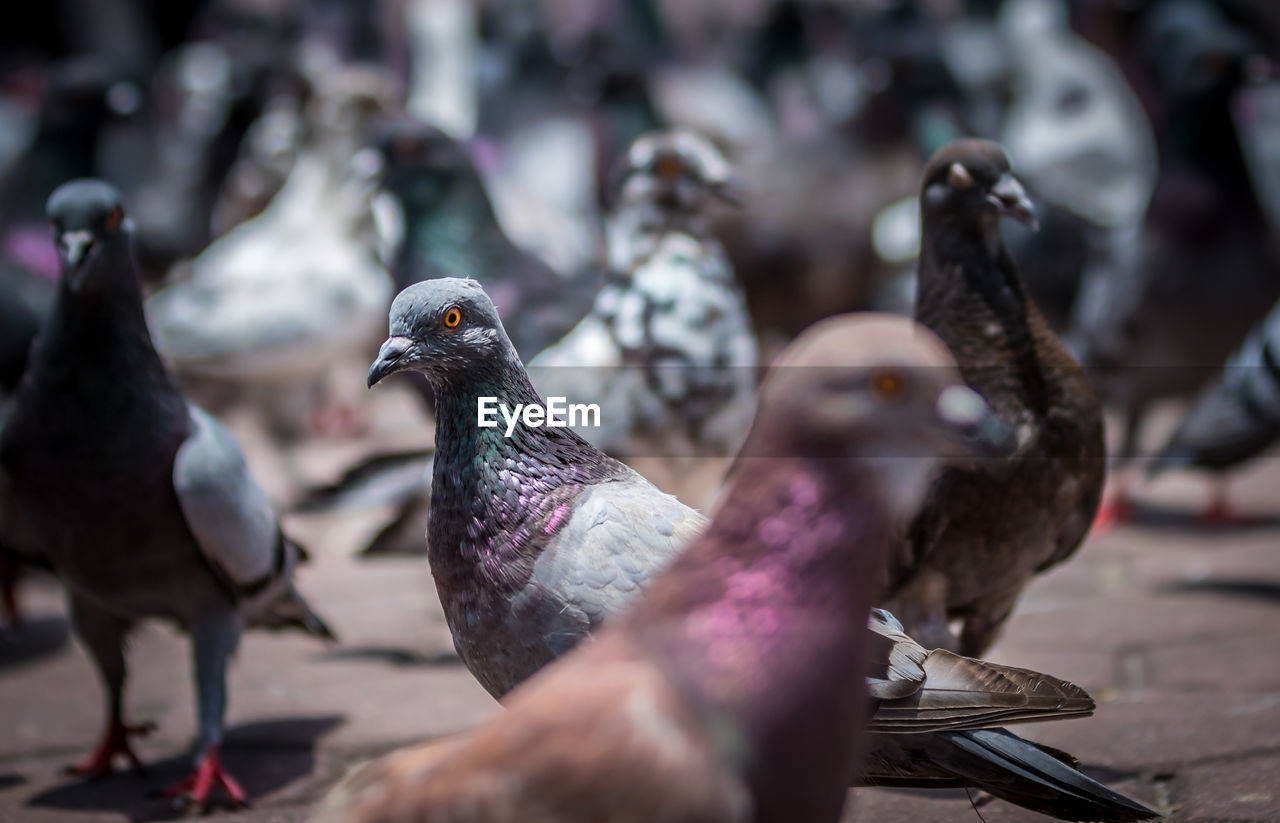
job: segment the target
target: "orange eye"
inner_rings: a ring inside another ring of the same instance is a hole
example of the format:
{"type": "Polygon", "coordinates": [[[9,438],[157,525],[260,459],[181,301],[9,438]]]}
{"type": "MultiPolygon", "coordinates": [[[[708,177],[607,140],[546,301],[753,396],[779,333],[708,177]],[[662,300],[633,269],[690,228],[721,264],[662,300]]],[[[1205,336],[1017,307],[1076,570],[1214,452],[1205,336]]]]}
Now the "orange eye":
{"type": "Polygon", "coordinates": [[[462,318],[461,311],[455,307],[447,310],[444,316],[443,322],[446,328],[453,329],[458,327],[462,318]]]}
{"type": "Polygon", "coordinates": [[[883,400],[895,400],[901,398],[906,385],[900,375],[895,372],[880,372],[872,377],[870,384],[873,392],[883,400]]]}
{"type": "Polygon", "coordinates": [[[123,213],[121,208],[118,204],[108,213],[105,223],[106,230],[115,230],[120,224],[123,218],[123,213]]]}
{"type": "Polygon", "coordinates": [[[659,159],[656,164],[656,172],[661,178],[670,180],[679,176],[683,171],[683,167],[679,159],[670,156],[666,156],[659,159]]]}

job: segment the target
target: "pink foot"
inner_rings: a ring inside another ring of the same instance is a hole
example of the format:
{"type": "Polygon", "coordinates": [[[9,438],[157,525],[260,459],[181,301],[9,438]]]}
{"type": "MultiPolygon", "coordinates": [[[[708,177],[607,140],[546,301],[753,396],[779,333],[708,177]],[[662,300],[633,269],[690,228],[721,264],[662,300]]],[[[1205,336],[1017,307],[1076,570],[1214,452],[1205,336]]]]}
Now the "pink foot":
{"type": "Polygon", "coordinates": [[[248,807],[246,795],[241,786],[222,766],[218,746],[212,746],[197,764],[193,773],[178,783],[161,790],[158,794],[163,797],[178,799],[191,804],[197,804],[204,809],[208,807],[211,792],[215,786],[220,787],[236,808],[248,807]]]}
{"type": "Polygon", "coordinates": [[[1126,495],[1120,493],[1103,500],[1095,517],[1092,527],[1092,534],[1096,536],[1105,533],[1117,525],[1136,522],[1137,518],[1135,507],[1126,495]]]}
{"type": "Polygon", "coordinates": [[[144,771],[141,761],[128,743],[129,736],[145,736],[155,730],[155,724],[149,723],[132,726],[125,725],[118,720],[113,720],[98,747],[85,759],[66,768],[68,773],[95,778],[108,776],[114,773],[113,762],[117,754],[124,755],[134,769],[140,772],[144,771]]]}

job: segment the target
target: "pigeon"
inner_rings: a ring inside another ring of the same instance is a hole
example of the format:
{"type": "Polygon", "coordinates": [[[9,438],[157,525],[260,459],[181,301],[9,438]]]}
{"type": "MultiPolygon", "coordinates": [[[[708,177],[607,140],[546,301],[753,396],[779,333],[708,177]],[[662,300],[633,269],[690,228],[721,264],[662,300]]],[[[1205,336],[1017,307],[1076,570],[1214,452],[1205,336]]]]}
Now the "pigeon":
{"type": "Polygon", "coordinates": [[[287,438],[298,437],[306,409],[323,393],[324,381],[336,359],[363,345],[373,346],[382,315],[393,294],[373,205],[377,167],[351,161],[370,117],[388,105],[389,91],[381,74],[350,67],[331,76],[312,104],[311,123],[318,133],[314,145],[297,160],[283,188],[262,214],[218,239],[189,264],[188,276],[156,293],[148,302],[148,315],[159,352],[182,374],[247,388],[263,402],[275,433],[287,438]]]}
{"type": "MultiPolygon", "coordinates": [[[[567,426],[485,427],[477,419],[480,398],[493,398],[513,411],[517,404],[541,404],[482,286],[467,279],[446,278],[414,284],[392,302],[390,335],[369,371],[370,386],[403,369],[425,373],[436,393],[437,417],[428,559],[460,659],[492,695],[501,697],[621,612],[706,527],[706,517],[662,492],[629,467],[597,450],[567,426]]],[[[868,770],[856,776],[859,781],[922,786],[978,785],[996,796],[1069,820],[1138,820],[1155,814],[1078,773],[1067,755],[1044,750],[997,727],[1002,723],[1079,716],[1092,712],[1093,702],[1080,688],[1045,675],[960,657],[943,649],[928,651],[907,637],[892,617],[879,613],[868,623],[876,645],[866,687],[880,707],[873,717],[868,770]]],[[[909,320],[869,316],[861,331],[820,337],[848,358],[867,357],[866,366],[901,350],[928,351],[953,383],[960,379],[944,346],[909,320]]],[[[999,446],[1010,433],[975,392],[957,384],[945,394],[951,415],[967,418],[975,438],[999,446]]],[[[906,390],[889,372],[882,391],[906,390]]],[[[925,470],[931,461],[912,458],[903,462],[925,470]]],[[[928,456],[898,449],[884,457],[928,456]]]]}
{"type": "Polygon", "coordinates": [[[970,139],[952,142],[935,153],[925,168],[921,190],[922,237],[914,318],[937,334],[955,355],[966,383],[984,397],[1018,436],[1018,450],[1007,459],[947,468],[937,479],[928,503],[895,550],[888,569],[886,606],[925,644],[945,647],[969,656],[979,656],[992,644],[1022,590],[1035,574],[1069,558],[1087,535],[1098,506],[1105,478],[1105,452],[1101,408],[1083,371],[1064,349],[1038,311],[1003,244],[999,226],[1002,216],[1034,222],[1034,214],[1001,146],[990,141],[970,139]],[[952,635],[950,621],[961,621],[958,637],[952,635]]]}
{"type": "Polygon", "coordinates": [[[398,290],[423,279],[461,271],[481,281],[504,316],[511,319],[511,337],[522,357],[530,358],[565,335],[589,309],[590,296],[574,274],[561,275],[536,256],[516,246],[502,230],[480,176],[464,145],[435,127],[406,117],[388,122],[372,142],[383,157],[385,186],[400,203],[403,214],[404,240],[392,270],[398,290]]]}
{"type": "Polygon", "coordinates": [[[122,705],[125,670],[123,643],[131,626],[150,616],[175,622],[193,638],[199,729],[194,773],[167,793],[204,805],[219,786],[235,804],[244,804],[246,795],[220,762],[227,665],[244,627],[295,628],[326,639],[333,635],[292,586],[299,549],[285,537],[269,501],[249,474],[236,442],[215,419],[183,398],[166,373],[148,335],[128,224],[116,189],[98,180],[78,180],[60,186],[50,197],[47,209],[62,267],[57,296],[0,439],[0,543],[21,559],[49,566],[67,589],[73,626],[95,663],[107,693],[108,725],[97,749],[72,770],[87,775],[110,774],[117,755],[141,766],[128,741],[150,727],[124,723],[122,705]]]}
{"type": "MultiPolygon", "coordinates": [[[[1125,463],[1140,455],[1142,425],[1152,405],[1162,399],[1193,396],[1211,378],[1280,295],[1280,250],[1241,149],[1242,127],[1256,122],[1259,138],[1274,144],[1274,125],[1250,111],[1249,101],[1258,50],[1247,30],[1229,22],[1213,4],[1180,0],[1153,6],[1143,31],[1158,101],[1159,171],[1156,187],[1141,225],[1119,264],[1086,281],[1069,337],[1106,401],[1123,411],[1125,425],[1118,456],[1125,463]]],[[[1101,521],[1112,522],[1129,514],[1122,473],[1119,493],[1110,500],[1101,521]]]]}
{"type": "MultiPolygon", "coordinates": [[[[555,396],[600,406],[600,424],[578,432],[600,450],[617,458],[691,456],[729,457],[735,452],[751,421],[758,360],[757,347],[742,293],[719,243],[706,230],[704,212],[712,199],[736,201],[736,185],[727,162],[709,142],[689,132],[661,132],[641,136],[621,160],[615,175],[618,201],[609,221],[610,274],[589,313],[563,339],[538,354],[527,366],[535,387],[543,397],[555,396]]],[[[297,508],[302,511],[390,503],[397,512],[363,549],[361,555],[420,554],[430,510],[429,481],[433,451],[374,455],[348,470],[339,480],[308,492],[297,508]]]]}
{"type": "MultiPolygon", "coordinates": [[[[932,344],[914,339],[909,326],[889,321],[899,334],[869,355],[848,344],[867,340],[857,327],[884,328],[873,320],[823,324],[794,342],[762,389],[760,413],[733,479],[709,527],[648,585],[636,604],[587,643],[549,666],[508,696],[504,713],[480,728],[448,741],[402,750],[364,768],[333,791],[314,820],[351,823],[404,820],[513,821],[517,820],[834,821],[839,818],[857,761],[866,694],[859,688],[871,643],[863,629],[895,522],[919,507],[933,461],[975,448],[950,402],[955,376],[932,344]],[[886,454],[930,455],[929,459],[884,460],[886,454]]],[[[559,535],[581,528],[570,513],[559,535]]]]}
{"type": "Polygon", "coordinates": [[[538,394],[600,405],[600,425],[578,431],[593,445],[614,457],[733,455],[752,420],[758,352],[744,297],[721,246],[709,233],[704,212],[712,198],[736,200],[730,165],[708,141],[688,131],[648,133],[637,139],[619,163],[618,203],[609,218],[609,275],[590,312],[568,335],[533,359],[527,366],[538,394]]]}
{"type": "Polygon", "coordinates": [[[1197,468],[1217,474],[1213,499],[1202,517],[1207,522],[1229,522],[1237,518],[1228,502],[1223,473],[1259,455],[1280,439],[1280,304],[1276,305],[1231,357],[1219,376],[1199,393],[1175,429],[1147,467],[1148,478],[1171,470],[1197,468]]]}

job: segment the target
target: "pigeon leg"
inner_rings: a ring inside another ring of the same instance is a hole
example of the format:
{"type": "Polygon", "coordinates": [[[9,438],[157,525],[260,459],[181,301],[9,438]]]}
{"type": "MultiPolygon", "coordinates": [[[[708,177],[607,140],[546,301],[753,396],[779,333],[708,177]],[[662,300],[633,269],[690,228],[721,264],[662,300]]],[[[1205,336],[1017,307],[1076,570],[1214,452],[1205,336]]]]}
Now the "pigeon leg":
{"type": "Polygon", "coordinates": [[[902,622],[908,633],[926,648],[943,648],[954,651],[957,646],[957,639],[951,630],[947,616],[946,600],[948,583],[945,575],[928,567],[920,567],[907,584],[897,591],[885,608],[902,622]]]}
{"type": "Polygon", "coordinates": [[[238,783],[230,776],[222,765],[219,750],[222,738],[226,701],[226,675],[228,662],[237,648],[242,628],[241,617],[231,609],[201,618],[193,627],[192,634],[197,693],[199,735],[196,767],[187,778],[160,791],[160,795],[207,808],[213,788],[220,786],[235,807],[247,806],[246,795],[238,783]]]}
{"type": "Polygon", "coordinates": [[[1241,523],[1246,520],[1234,508],[1230,502],[1227,478],[1220,476],[1215,476],[1211,481],[1211,501],[1201,515],[1200,520],[1202,525],[1211,526],[1227,526],[1241,523]]]}
{"type": "Polygon", "coordinates": [[[154,724],[127,725],[123,722],[122,701],[125,672],[123,641],[131,622],[105,612],[80,598],[73,595],[70,599],[71,618],[77,634],[85,645],[94,661],[107,693],[108,726],[97,747],[87,758],[69,767],[69,773],[93,777],[101,777],[113,774],[115,755],[123,755],[138,772],[143,771],[142,763],[127,741],[130,736],[144,736],[154,729],[154,724]]]}
{"type": "Polygon", "coordinates": [[[980,657],[991,646],[1012,610],[1020,591],[1020,587],[1015,587],[1005,593],[997,592],[984,596],[978,608],[966,617],[960,635],[958,653],[970,657],[980,657]]]}
{"type": "Polygon", "coordinates": [[[11,630],[20,628],[22,619],[16,596],[16,583],[19,576],[18,564],[0,547],[0,610],[3,614],[6,624],[11,630]]]}

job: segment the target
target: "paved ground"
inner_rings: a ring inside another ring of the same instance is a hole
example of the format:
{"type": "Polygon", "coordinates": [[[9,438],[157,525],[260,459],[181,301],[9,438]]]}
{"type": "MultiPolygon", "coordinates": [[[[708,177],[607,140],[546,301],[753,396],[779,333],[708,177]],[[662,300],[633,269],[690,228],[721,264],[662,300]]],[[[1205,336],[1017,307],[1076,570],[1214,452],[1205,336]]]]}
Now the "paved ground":
{"type": "MultiPolygon", "coordinates": [[[[1184,822],[1280,821],[1280,527],[1203,531],[1177,516],[1165,516],[1149,529],[1121,528],[1091,541],[1071,563],[1041,578],[1025,596],[991,659],[1053,673],[1086,687],[1100,702],[1095,717],[1025,729],[1025,735],[1077,753],[1093,775],[1184,822]]],[[[357,562],[350,552],[379,525],[380,512],[291,518],[288,528],[312,548],[316,560],[301,575],[301,586],[343,638],[331,648],[293,636],[249,635],[233,671],[226,760],[256,801],[253,810],[223,817],[230,823],[304,820],[311,803],[351,765],[401,744],[465,728],[498,710],[454,657],[424,561],[407,558],[357,562]]],[[[85,753],[100,730],[101,698],[88,661],[68,635],[60,598],[53,583],[34,581],[22,591],[31,622],[23,633],[0,644],[0,821],[97,823],[167,819],[176,812],[146,792],[183,776],[193,726],[187,642],[162,625],[140,629],[129,648],[128,715],[158,722],[158,731],[138,747],[151,772],[84,783],[61,775],[62,767],[85,753]]],[[[869,789],[854,794],[849,821],[976,821],[963,792],[937,795],[869,789]]],[[[355,442],[308,447],[282,462],[245,426],[238,427],[256,470],[282,496],[297,477],[322,477],[366,447],[355,442]]],[[[1280,514],[1280,460],[1265,460],[1238,483],[1238,500],[1255,513],[1280,514]]],[[[422,436],[420,426],[385,421],[411,419],[406,398],[388,394],[374,432],[378,443],[411,442],[422,436]]],[[[1151,490],[1163,507],[1193,509],[1203,497],[1204,487],[1192,478],[1176,478],[1151,490]]],[[[979,807],[988,822],[1044,820],[996,801],[979,807]]]]}

